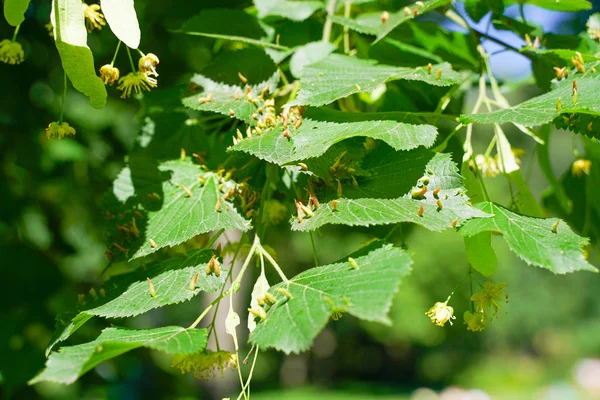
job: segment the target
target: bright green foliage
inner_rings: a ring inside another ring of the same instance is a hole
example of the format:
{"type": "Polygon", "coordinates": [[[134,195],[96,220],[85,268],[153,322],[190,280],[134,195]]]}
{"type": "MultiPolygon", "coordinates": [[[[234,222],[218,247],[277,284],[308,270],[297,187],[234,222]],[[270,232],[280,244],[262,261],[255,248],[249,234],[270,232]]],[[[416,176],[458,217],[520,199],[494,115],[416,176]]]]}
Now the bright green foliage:
{"type": "Polygon", "coordinates": [[[28,383],[32,384],[47,381],[69,384],[102,362],[139,347],[144,347],[173,354],[192,354],[203,350],[207,343],[207,329],[187,329],[176,326],[167,326],[159,328],[143,330],[136,330],[117,327],[105,328],[95,341],[74,346],[62,347],[59,352],[53,352],[49,357],[46,363],[46,368],[28,383]]]}
{"type": "Polygon", "coordinates": [[[133,162],[132,169],[145,175],[132,176],[131,170],[124,169],[115,182],[114,195],[122,201],[127,200],[129,204],[142,201],[147,207],[143,210],[144,218],[136,218],[136,225],[140,233],[131,237],[131,241],[123,244],[131,248],[131,258],[143,257],[162,248],[176,245],[203,233],[224,228],[229,229],[238,229],[244,231],[250,229],[250,222],[245,220],[236,210],[234,205],[222,197],[229,191],[234,191],[235,181],[224,181],[222,177],[214,173],[205,171],[199,166],[189,161],[168,161],[160,164],[156,170],[151,170],[156,167],[148,158],[141,158],[140,163],[133,162]],[[125,197],[135,192],[136,198],[131,200],[125,197]],[[152,199],[148,204],[148,197],[152,199]]]}
{"type": "Polygon", "coordinates": [[[138,49],[140,42],[141,34],[136,12],[134,6],[134,0],[101,0],[101,8],[108,24],[117,38],[125,43],[129,47],[133,49],[138,49]]]}
{"type": "Polygon", "coordinates": [[[259,18],[263,18],[273,16],[286,18],[295,21],[302,21],[308,18],[316,11],[323,8],[323,3],[319,1],[300,1],[278,0],[254,0],[254,3],[258,11],[259,18]]]}
{"type": "MultiPolygon", "coordinates": [[[[413,182],[414,187],[403,196],[398,198],[341,198],[334,201],[338,202],[334,207],[331,202],[322,205],[315,211],[313,216],[303,219],[301,223],[297,219],[292,222],[292,230],[311,231],[327,224],[339,224],[355,226],[364,226],[410,222],[418,224],[432,231],[441,231],[451,227],[453,221],[457,218],[459,225],[469,218],[489,216],[486,213],[470,206],[462,182],[462,178],[457,172],[456,166],[447,154],[437,154],[427,162],[427,167],[421,170],[420,175],[427,177],[429,181],[427,192],[420,198],[413,198],[412,191],[418,190],[416,178],[413,182]],[[432,192],[439,186],[440,190],[436,197],[432,192]],[[441,209],[437,203],[438,199],[443,204],[441,209]],[[418,216],[421,205],[423,209],[422,215],[418,216]]],[[[377,193],[377,186],[395,186],[381,174],[377,177],[375,186],[370,188],[371,194],[377,193]]],[[[361,189],[361,184],[359,180],[357,194],[361,189]]],[[[379,189],[379,194],[387,195],[379,189]]]]}
{"type": "Polygon", "coordinates": [[[392,298],[402,278],[410,272],[412,262],[408,254],[402,250],[388,245],[355,259],[356,269],[348,261],[310,269],[283,283],[274,286],[268,291],[277,297],[277,302],[268,310],[266,320],[259,322],[250,336],[250,341],[262,348],[272,347],[287,353],[297,353],[308,349],[317,335],[323,328],[331,317],[338,319],[345,313],[364,320],[388,323],[387,313],[391,305],[392,298]],[[276,291],[277,287],[287,289],[293,297],[288,299],[284,294],[276,291]]]}
{"type": "MultiPolygon", "coordinates": [[[[231,149],[247,152],[267,161],[279,164],[287,164],[320,156],[326,152],[330,147],[343,140],[355,137],[368,137],[386,142],[396,150],[408,150],[421,146],[430,147],[434,142],[437,135],[437,129],[430,125],[417,125],[399,122],[392,119],[387,120],[380,117],[376,114],[369,115],[362,115],[364,121],[352,121],[352,116],[347,117],[348,122],[336,122],[344,119],[347,113],[331,112],[322,112],[317,109],[312,120],[311,112],[307,112],[300,127],[296,130],[292,125],[288,128],[291,135],[290,139],[283,137],[283,125],[280,124],[261,135],[242,140],[231,149]]],[[[410,115],[397,115],[401,118],[406,117],[410,119],[410,115]]]]}
{"type": "Polygon", "coordinates": [[[13,26],[17,26],[24,21],[24,15],[28,8],[31,0],[5,0],[4,5],[4,15],[8,23],[13,26]]]}
{"type": "Polygon", "coordinates": [[[551,0],[505,0],[505,4],[508,5],[518,3],[534,5],[543,8],[556,11],[571,12],[586,10],[593,8],[591,2],[587,0],[559,0],[561,1],[551,0]]]}
{"type": "Polygon", "coordinates": [[[596,136],[600,135],[600,124],[593,124],[600,113],[600,83],[598,72],[594,69],[595,63],[586,63],[586,72],[582,74],[573,70],[568,78],[558,82],[556,89],[544,94],[525,101],[517,106],[483,114],[474,114],[463,116],[463,121],[490,124],[495,123],[499,124],[512,122],[528,126],[537,126],[554,121],[558,127],[571,129],[578,133],[596,136]],[[576,82],[576,90],[573,82],[576,82]]]}
{"type": "Polygon", "coordinates": [[[497,265],[497,259],[494,251],[491,245],[491,232],[480,232],[479,234],[464,238],[465,246],[469,262],[474,269],[483,275],[487,277],[491,276],[495,272],[497,265]]]}
{"type": "Polygon", "coordinates": [[[90,294],[86,295],[79,311],[58,317],[56,330],[48,348],[47,353],[58,343],[65,340],[86,322],[94,316],[109,318],[122,318],[136,316],[153,309],[189,300],[201,292],[212,292],[220,288],[224,281],[224,273],[219,277],[212,275],[206,275],[205,270],[212,253],[203,251],[191,253],[182,257],[177,257],[162,261],[151,263],[144,269],[113,277],[100,288],[94,290],[94,295],[90,294]],[[196,283],[196,288],[192,291],[189,286],[192,278],[196,273],[200,274],[196,283]],[[156,293],[156,297],[151,296],[147,277],[152,280],[156,293]]]}
{"type": "Polygon", "coordinates": [[[417,16],[440,7],[448,5],[452,1],[446,0],[427,0],[423,2],[423,8],[416,4],[412,4],[405,9],[401,9],[394,13],[389,13],[389,19],[383,23],[381,16],[381,12],[376,12],[360,15],[354,20],[335,16],[331,18],[334,22],[348,27],[361,33],[378,36],[376,41],[380,40],[386,36],[401,24],[413,19],[417,16]]]}
{"type": "Polygon", "coordinates": [[[260,102],[252,101],[248,98],[257,99],[263,89],[268,86],[272,92],[277,82],[278,75],[274,74],[269,81],[251,85],[251,91],[246,95],[244,91],[245,86],[229,85],[215,82],[202,75],[198,74],[192,78],[192,82],[202,87],[203,91],[195,95],[183,99],[183,104],[192,109],[196,110],[217,112],[226,115],[230,115],[251,125],[255,125],[257,121],[251,117],[258,111],[260,102]]]}
{"type": "Polygon", "coordinates": [[[481,203],[475,206],[488,214],[493,214],[493,218],[479,219],[468,221],[460,228],[460,233],[466,236],[472,236],[482,232],[491,231],[501,233],[509,246],[518,256],[529,264],[548,269],[557,274],[563,274],[582,270],[595,271],[598,270],[586,261],[582,253],[582,247],[587,244],[588,240],[576,235],[565,222],[554,218],[544,219],[528,217],[514,213],[502,207],[492,203],[481,203]]]}
{"type": "Polygon", "coordinates": [[[335,46],[329,43],[321,41],[309,43],[297,49],[292,56],[290,60],[290,71],[294,77],[299,78],[302,74],[304,67],[321,60],[325,58],[335,50],[335,46]]]}
{"type": "Polygon", "coordinates": [[[91,105],[96,108],[103,108],[106,102],[107,94],[104,84],[100,78],[96,76],[93,57],[91,51],[87,46],[87,35],[81,1],[77,0],[53,0],[52,4],[51,21],[54,28],[54,35],[58,51],[60,55],[63,67],[67,76],[77,90],[89,97],[91,105]]]}
{"type": "Polygon", "coordinates": [[[432,66],[432,72],[429,73],[426,66],[414,68],[398,67],[383,65],[377,65],[373,60],[363,60],[333,53],[328,57],[303,69],[301,80],[301,88],[297,98],[288,105],[301,105],[320,106],[328,104],[338,99],[347,97],[354,93],[371,92],[379,85],[389,81],[402,79],[407,80],[423,81],[432,85],[441,86],[449,86],[457,83],[460,78],[460,74],[454,71],[448,63],[444,63],[432,66]],[[438,69],[442,71],[440,79],[436,79],[438,69]]]}

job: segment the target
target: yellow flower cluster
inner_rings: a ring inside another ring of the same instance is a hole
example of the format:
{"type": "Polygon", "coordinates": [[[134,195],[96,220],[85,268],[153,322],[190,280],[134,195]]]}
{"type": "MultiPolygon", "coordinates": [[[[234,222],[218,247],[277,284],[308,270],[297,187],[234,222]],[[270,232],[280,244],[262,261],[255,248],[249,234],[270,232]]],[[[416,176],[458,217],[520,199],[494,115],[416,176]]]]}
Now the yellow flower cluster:
{"type": "Polygon", "coordinates": [[[68,123],[64,122],[51,122],[46,130],[46,135],[48,139],[54,139],[52,138],[62,139],[66,136],[75,136],[76,132],[74,128],[71,127],[68,123]]]}
{"type": "Polygon", "coordinates": [[[138,94],[144,91],[149,91],[153,88],[157,87],[157,80],[151,76],[157,77],[158,75],[156,68],[159,62],[158,57],[152,53],[148,53],[139,59],[137,72],[132,72],[119,79],[119,70],[110,64],[104,65],[100,70],[100,76],[105,83],[111,85],[118,79],[118,84],[117,89],[123,92],[120,98],[129,98],[132,93],[138,94]]]}
{"type": "Polygon", "coordinates": [[[21,44],[18,42],[7,39],[3,39],[5,40],[0,41],[0,61],[9,64],[13,65],[20,64],[24,59],[24,53],[21,44]]]}
{"type": "Polygon", "coordinates": [[[86,27],[89,33],[95,30],[101,30],[106,23],[104,15],[100,12],[100,5],[94,4],[89,5],[85,3],[82,3],[84,14],[86,27]]]}
{"type": "Polygon", "coordinates": [[[219,351],[215,352],[208,350],[202,352],[190,355],[176,355],[171,363],[171,367],[180,369],[182,373],[186,373],[193,372],[195,377],[199,379],[203,379],[207,380],[214,376],[217,370],[223,373],[224,370],[230,368],[237,368],[237,358],[235,354],[224,351],[219,351]]]}
{"type": "Polygon", "coordinates": [[[452,326],[452,320],[456,318],[454,315],[454,310],[452,306],[448,306],[449,299],[444,302],[438,302],[427,311],[426,314],[431,320],[434,324],[438,326],[443,327],[446,322],[449,322],[452,326]]]}

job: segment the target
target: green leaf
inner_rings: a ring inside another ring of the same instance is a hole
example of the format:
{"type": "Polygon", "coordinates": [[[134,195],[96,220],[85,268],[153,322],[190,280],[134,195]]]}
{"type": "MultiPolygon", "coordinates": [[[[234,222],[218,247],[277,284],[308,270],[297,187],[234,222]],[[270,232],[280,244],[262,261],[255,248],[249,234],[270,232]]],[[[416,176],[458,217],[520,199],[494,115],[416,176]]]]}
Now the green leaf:
{"type": "MultiPolygon", "coordinates": [[[[462,185],[462,178],[457,172],[456,166],[451,160],[449,154],[435,154],[428,162],[426,167],[421,170],[421,175],[429,178],[429,189],[421,199],[412,199],[412,189],[418,189],[414,186],[402,197],[392,199],[386,198],[339,198],[334,209],[331,202],[322,205],[315,211],[313,216],[304,219],[300,223],[296,218],[292,223],[292,230],[309,231],[317,229],[326,224],[340,224],[354,226],[364,226],[390,224],[405,222],[412,222],[434,231],[441,231],[451,227],[453,221],[462,222],[468,219],[478,217],[488,217],[488,214],[468,205],[468,198],[462,185]],[[433,190],[438,187],[441,189],[437,196],[442,203],[443,207],[439,208],[433,190]],[[417,215],[421,205],[424,209],[422,216],[417,215]]],[[[390,179],[396,180],[396,173],[389,173],[387,181],[384,172],[379,174],[379,178],[373,178],[374,186],[367,185],[363,188],[359,180],[357,189],[349,193],[353,196],[361,191],[372,195],[377,193],[387,197],[389,189],[381,189],[385,185],[390,185],[390,179]]],[[[382,161],[381,171],[385,171],[386,162],[382,161]]],[[[391,158],[391,163],[402,163],[391,158]]],[[[396,166],[392,171],[398,171],[396,166]]],[[[410,161],[405,165],[410,166],[410,161]]],[[[415,179],[413,186],[417,183],[415,179]]]]}
{"type": "Polygon", "coordinates": [[[498,205],[491,203],[480,203],[474,207],[493,215],[493,218],[475,219],[466,222],[460,229],[460,233],[466,236],[472,236],[489,231],[502,234],[510,249],[528,264],[544,268],[549,270],[556,274],[561,274],[584,270],[596,272],[598,270],[586,261],[582,252],[582,247],[587,244],[588,240],[575,234],[565,222],[554,218],[543,219],[524,216],[512,212],[498,205]],[[555,222],[559,222],[555,229],[555,222]]]}
{"type": "Polygon", "coordinates": [[[304,67],[325,58],[337,48],[332,44],[327,42],[319,41],[309,43],[297,49],[290,60],[290,71],[293,76],[297,78],[301,76],[304,67]]]}
{"type": "Polygon", "coordinates": [[[258,17],[262,19],[271,16],[283,17],[295,21],[303,21],[310,17],[314,12],[324,7],[321,1],[300,1],[278,0],[254,0],[254,3],[258,11],[258,17]]]}
{"type": "Polygon", "coordinates": [[[262,100],[257,101],[261,92],[262,92],[268,84],[268,91],[271,92],[275,89],[278,81],[278,74],[276,71],[269,80],[254,84],[249,85],[251,91],[246,95],[243,87],[236,85],[229,85],[217,82],[199,74],[194,75],[191,81],[196,84],[202,86],[203,90],[199,93],[185,98],[181,101],[184,105],[192,109],[200,111],[210,111],[233,117],[253,126],[257,124],[257,120],[253,119],[252,115],[258,112],[258,108],[262,106],[262,100]]]}
{"type": "Polygon", "coordinates": [[[204,350],[207,343],[207,329],[188,329],[177,326],[168,326],[160,328],[135,330],[119,327],[105,328],[95,341],[73,346],[62,347],[59,352],[53,352],[47,360],[45,369],[28,382],[31,385],[46,381],[67,384],[73,383],[81,376],[102,362],[110,359],[137,348],[144,347],[172,354],[191,354],[204,350]]]}
{"type": "Polygon", "coordinates": [[[410,272],[412,262],[407,252],[387,245],[355,260],[358,268],[354,269],[348,261],[310,269],[290,279],[288,283],[281,283],[272,287],[269,291],[277,298],[277,302],[268,310],[266,320],[258,323],[256,328],[250,335],[250,342],[263,348],[271,347],[289,354],[303,351],[309,349],[314,339],[335,311],[336,317],[342,312],[364,320],[390,324],[387,314],[394,294],[397,290],[402,278],[410,272]],[[289,300],[282,294],[276,291],[277,287],[287,289],[293,297],[289,300]]]}
{"type": "Polygon", "coordinates": [[[412,68],[377,65],[371,60],[365,60],[337,54],[333,54],[320,61],[305,67],[300,81],[301,87],[297,98],[287,105],[303,105],[320,106],[328,104],[338,99],[347,97],[354,93],[371,92],[379,85],[389,81],[402,79],[409,80],[423,81],[432,85],[441,86],[449,86],[457,83],[460,78],[460,74],[452,70],[450,64],[446,63],[434,65],[430,75],[425,67],[412,68]],[[438,70],[442,70],[441,79],[437,79],[436,74],[438,70]]]}
{"type": "MultiPolygon", "coordinates": [[[[137,218],[136,223],[140,232],[139,238],[132,238],[131,242],[120,244],[135,251],[131,259],[145,256],[165,247],[170,247],[184,242],[200,234],[220,229],[235,229],[243,231],[250,229],[250,222],[245,220],[236,210],[231,202],[223,199],[224,195],[236,185],[232,180],[225,181],[215,173],[205,171],[199,166],[189,161],[167,161],[156,166],[148,156],[131,156],[130,161],[130,173],[124,170],[115,183],[114,195],[118,198],[124,199],[123,194],[135,193],[137,197],[126,204],[127,209],[133,208],[136,203],[140,204],[139,210],[144,214],[144,218],[137,218]],[[216,206],[220,198],[220,206],[218,210],[216,206]],[[149,201],[148,195],[155,199],[149,201]],[[186,187],[191,195],[186,192],[186,187]]],[[[113,214],[117,214],[116,210],[109,210],[113,214]]],[[[111,223],[119,224],[118,220],[111,223]]]]}
{"type": "Polygon", "coordinates": [[[54,28],[54,35],[57,48],[61,58],[63,69],[75,88],[90,99],[90,104],[95,108],[102,108],[106,103],[107,94],[104,83],[95,73],[94,62],[91,51],[87,46],[87,37],[81,0],[53,0],[52,4],[51,21],[54,28]]]}
{"type": "Polygon", "coordinates": [[[474,269],[483,275],[487,277],[491,276],[495,272],[497,265],[497,259],[494,251],[491,245],[491,232],[482,232],[470,237],[464,237],[465,246],[469,262],[474,269]]]}
{"type": "Polygon", "coordinates": [[[80,310],[74,313],[65,314],[57,318],[57,326],[46,352],[47,356],[57,343],[65,340],[90,319],[95,316],[106,318],[124,318],[139,315],[156,308],[179,303],[189,300],[201,292],[214,292],[223,285],[226,273],[218,277],[211,275],[206,275],[205,270],[212,255],[211,251],[197,251],[187,254],[182,258],[176,257],[166,260],[148,264],[145,268],[129,273],[115,276],[107,281],[102,288],[95,289],[95,297],[90,294],[86,296],[80,310]],[[147,278],[151,279],[157,294],[155,298],[150,295],[149,286],[147,278]],[[197,272],[199,274],[194,291],[190,290],[190,281],[197,272]]]}
{"type": "Polygon", "coordinates": [[[588,10],[592,8],[592,4],[586,0],[543,0],[505,0],[505,4],[508,5],[517,3],[521,3],[525,5],[534,5],[543,8],[555,11],[572,12],[580,11],[584,10],[588,10]]]}
{"type": "Polygon", "coordinates": [[[354,20],[338,16],[333,16],[329,17],[333,22],[357,31],[364,34],[373,35],[377,37],[375,42],[379,41],[400,25],[415,18],[417,16],[443,6],[449,5],[452,2],[449,0],[427,0],[423,2],[423,8],[416,4],[411,5],[406,7],[408,12],[404,8],[394,13],[389,13],[389,17],[386,22],[382,22],[381,17],[381,12],[372,12],[360,15],[354,20]]]}
{"type": "Polygon", "coordinates": [[[572,129],[576,132],[594,136],[600,135],[600,124],[593,124],[600,114],[600,84],[599,73],[593,70],[595,63],[585,64],[586,71],[583,75],[572,70],[568,78],[560,81],[555,89],[547,93],[530,99],[520,104],[507,109],[498,110],[490,113],[464,115],[460,118],[467,123],[472,122],[490,124],[515,123],[530,127],[540,125],[554,121],[558,127],[572,129]],[[575,100],[573,86],[575,80],[577,85],[577,95],[575,100]]]}
{"type": "Polygon", "coordinates": [[[347,139],[355,137],[368,137],[384,141],[397,150],[409,150],[421,146],[430,147],[434,142],[437,135],[437,129],[430,125],[414,125],[410,123],[397,122],[406,119],[411,122],[418,118],[408,113],[346,113],[330,110],[309,109],[305,113],[302,124],[297,130],[292,126],[287,127],[291,134],[291,139],[286,139],[282,135],[284,129],[282,123],[260,135],[242,140],[231,149],[235,151],[244,151],[267,161],[282,165],[321,156],[333,145],[347,139]]]}
{"type": "Polygon", "coordinates": [[[5,0],[4,5],[4,15],[8,23],[12,26],[17,26],[21,24],[24,20],[24,15],[28,8],[31,0],[5,0]]]}
{"type": "Polygon", "coordinates": [[[134,6],[134,0],[100,0],[101,8],[108,23],[112,31],[118,39],[122,41],[129,47],[133,49],[138,49],[140,42],[141,34],[136,12],[134,6]]]}
{"type": "Polygon", "coordinates": [[[261,47],[266,47],[281,50],[287,50],[287,47],[270,42],[273,38],[272,29],[267,29],[266,25],[260,23],[258,19],[240,10],[224,9],[209,9],[202,11],[186,21],[178,32],[189,35],[200,36],[217,39],[240,42],[261,47]]]}

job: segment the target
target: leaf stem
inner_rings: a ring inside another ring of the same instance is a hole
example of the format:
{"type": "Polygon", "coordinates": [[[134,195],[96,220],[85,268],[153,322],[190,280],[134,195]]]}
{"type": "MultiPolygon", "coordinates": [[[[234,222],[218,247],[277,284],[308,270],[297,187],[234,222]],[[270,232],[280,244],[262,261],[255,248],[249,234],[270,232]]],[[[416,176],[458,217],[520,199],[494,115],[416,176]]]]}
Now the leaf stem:
{"type": "Polygon", "coordinates": [[[132,58],[130,49],[127,45],[126,50],[127,48],[127,53],[129,58],[132,69],[132,73],[133,71],[135,74],[136,70],[135,65],[132,58]]]}
{"type": "Polygon", "coordinates": [[[67,78],[66,71],[63,70],[64,83],[63,88],[63,94],[60,113],[59,122],[60,123],[62,124],[64,116],[64,112],[66,99],[67,89],[67,78]]]}
{"type": "Polygon", "coordinates": [[[247,392],[248,399],[250,396],[250,390],[249,386],[252,378],[254,369],[256,362],[259,350],[259,346],[256,346],[253,360],[246,384],[242,386],[242,393],[238,396],[237,400],[241,400],[240,399],[242,395],[245,391],[247,388],[248,394],[247,392]]]}
{"type": "Polygon", "coordinates": [[[15,42],[19,31],[21,26],[21,24],[17,25],[14,31],[13,37],[12,38],[12,42],[15,42]]]}
{"type": "Polygon", "coordinates": [[[211,308],[216,304],[223,298],[233,292],[234,287],[241,282],[241,280],[250,261],[253,257],[260,245],[259,241],[258,236],[255,236],[255,240],[245,261],[238,275],[228,290],[224,291],[211,302],[200,315],[187,329],[192,329],[196,327],[201,321],[211,308]]]}
{"type": "MultiPolygon", "coordinates": [[[[350,38],[349,27],[345,25],[344,30],[344,38],[343,36],[344,44],[344,53],[349,55],[350,51],[350,38]]],[[[344,17],[348,19],[350,17],[351,5],[351,1],[349,0],[345,0],[344,9],[344,17]]]]}
{"type": "Polygon", "coordinates": [[[327,42],[331,41],[330,40],[333,21],[328,18],[333,15],[335,12],[336,0],[328,0],[326,8],[327,18],[324,24],[323,30],[322,41],[327,42]]]}
{"type": "Polygon", "coordinates": [[[113,67],[120,48],[121,43],[120,39],[119,41],[116,48],[113,58],[110,65],[113,67]]]}
{"type": "Polygon", "coordinates": [[[319,265],[317,256],[316,251],[315,243],[313,235],[313,231],[309,232],[312,248],[313,256],[315,263],[315,267],[318,267],[319,265]]]}
{"type": "Polygon", "coordinates": [[[220,236],[224,233],[225,229],[226,228],[222,228],[211,238],[205,247],[205,249],[211,248],[212,246],[220,236]]]}
{"type": "Polygon", "coordinates": [[[269,253],[262,248],[259,243],[259,251],[261,251],[265,258],[271,263],[274,268],[278,273],[283,281],[287,284],[289,283],[289,280],[285,275],[277,263],[269,253]]]}

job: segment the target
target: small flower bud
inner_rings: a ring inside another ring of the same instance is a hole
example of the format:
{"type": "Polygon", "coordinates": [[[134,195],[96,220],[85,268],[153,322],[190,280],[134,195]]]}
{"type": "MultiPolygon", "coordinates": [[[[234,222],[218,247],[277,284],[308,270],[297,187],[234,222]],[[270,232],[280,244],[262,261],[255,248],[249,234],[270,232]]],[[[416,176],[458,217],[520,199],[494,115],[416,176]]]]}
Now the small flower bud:
{"type": "Polygon", "coordinates": [[[196,285],[198,277],[199,277],[199,273],[196,273],[192,278],[190,282],[190,283],[189,287],[191,291],[194,291],[196,289],[196,285]]]}
{"type": "Polygon", "coordinates": [[[293,296],[290,291],[284,288],[277,288],[274,290],[281,294],[285,296],[288,300],[293,298],[293,296]]]}
{"type": "Polygon", "coordinates": [[[248,309],[249,312],[253,315],[258,318],[262,321],[266,320],[266,314],[265,310],[261,307],[257,307],[257,308],[248,309]]]}
{"type": "Polygon", "coordinates": [[[348,260],[349,263],[353,269],[358,270],[359,268],[358,264],[357,264],[356,260],[351,257],[349,257],[348,260]]]}
{"type": "Polygon", "coordinates": [[[150,293],[153,298],[157,296],[157,293],[153,284],[150,278],[147,278],[147,281],[149,285],[149,289],[150,293]]]}
{"type": "Polygon", "coordinates": [[[390,16],[388,11],[383,11],[380,17],[382,23],[384,23],[388,21],[390,16]]]}
{"type": "Polygon", "coordinates": [[[159,59],[156,55],[152,53],[148,53],[139,59],[138,66],[139,71],[148,75],[153,75],[157,78],[158,74],[156,71],[156,67],[159,63],[159,59]]]}
{"type": "Polygon", "coordinates": [[[424,208],[422,204],[420,204],[419,207],[417,214],[420,218],[422,216],[424,212],[424,208]]]}
{"type": "Polygon", "coordinates": [[[109,64],[107,64],[103,66],[99,69],[100,77],[104,83],[105,85],[109,85],[111,86],[119,79],[120,75],[119,69],[109,64]]]}

